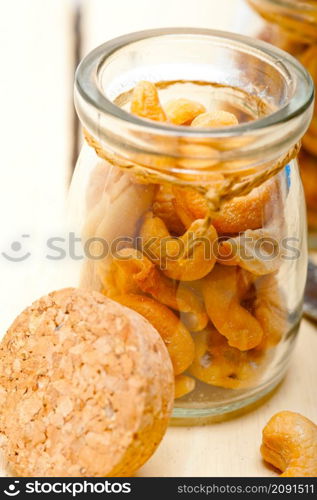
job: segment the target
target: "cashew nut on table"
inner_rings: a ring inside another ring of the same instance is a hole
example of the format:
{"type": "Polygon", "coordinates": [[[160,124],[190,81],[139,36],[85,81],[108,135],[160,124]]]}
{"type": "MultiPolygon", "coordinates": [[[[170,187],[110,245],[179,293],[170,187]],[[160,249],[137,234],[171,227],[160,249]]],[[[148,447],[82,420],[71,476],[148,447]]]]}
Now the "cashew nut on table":
{"type": "Polygon", "coordinates": [[[305,417],[297,413],[289,411],[282,411],[273,416],[264,428],[261,452],[263,459],[271,464],[282,472],[281,477],[317,477],[317,425],[305,417]]]}

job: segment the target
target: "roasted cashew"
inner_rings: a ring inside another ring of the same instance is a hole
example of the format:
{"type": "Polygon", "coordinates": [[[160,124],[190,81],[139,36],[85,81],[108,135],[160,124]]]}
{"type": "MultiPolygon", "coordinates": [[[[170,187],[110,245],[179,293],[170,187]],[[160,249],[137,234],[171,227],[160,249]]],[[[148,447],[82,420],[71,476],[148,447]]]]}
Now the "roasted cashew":
{"type": "Polygon", "coordinates": [[[193,361],[195,348],[193,340],[189,332],[177,316],[164,305],[151,298],[134,294],[127,294],[114,297],[114,300],[134,310],[143,316],[157,329],[165,343],[171,358],[175,375],[179,375],[187,369],[193,361]]]}
{"type": "Polygon", "coordinates": [[[261,452],[263,459],[282,471],[281,477],[317,477],[317,426],[311,421],[305,417],[297,413],[289,411],[282,411],[273,416],[264,428],[261,452]]]}
{"type": "Polygon", "coordinates": [[[276,345],[287,332],[288,328],[287,315],[287,308],[282,293],[279,288],[276,276],[273,273],[272,275],[264,276],[258,279],[254,282],[255,292],[255,299],[253,307],[254,311],[254,315],[261,325],[264,332],[263,338],[257,349],[269,348],[276,345]]]}
{"type": "Polygon", "coordinates": [[[199,331],[205,328],[208,322],[208,318],[204,306],[195,293],[182,283],[178,283],[170,279],[161,273],[150,260],[139,251],[133,248],[124,248],[117,252],[116,256],[113,261],[113,274],[115,294],[118,295],[129,293],[139,293],[140,291],[150,294],[153,298],[175,310],[182,312],[182,318],[192,331],[199,331]]]}
{"type": "Polygon", "coordinates": [[[165,111],[168,121],[176,125],[188,125],[199,115],[205,112],[206,108],[202,104],[198,102],[183,98],[177,98],[179,99],[172,100],[166,103],[164,107],[165,111]]]}
{"type": "Polygon", "coordinates": [[[185,187],[173,186],[174,202],[175,210],[185,227],[188,228],[195,220],[200,219],[207,217],[208,213],[208,205],[206,200],[204,196],[193,189],[185,187]]]}
{"type": "Polygon", "coordinates": [[[194,221],[185,234],[178,238],[172,238],[163,220],[148,213],[140,230],[140,235],[142,242],[143,252],[163,271],[165,275],[173,279],[185,281],[190,281],[199,279],[207,275],[214,266],[216,258],[213,247],[217,238],[217,234],[213,226],[209,223],[208,219],[194,221]]]}
{"type": "Polygon", "coordinates": [[[258,276],[269,274],[278,270],[280,263],[280,254],[279,243],[268,230],[258,229],[260,230],[248,230],[238,236],[219,242],[218,249],[218,257],[217,261],[221,264],[229,266],[238,266],[258,276]]]}
{"type": "Polygon", "coordinates": [[[261,374],[261,354],[252,351],[244,352],[229,346],[227,341],[224,336],[219,334],[216,329],[209,329],[194,336],[195,348],[195,357],[193,362],[188,371],[198,379],[208,384],[231,389],[239,389],[247,387],[261,374]]]}
{"type": "Polygon", "coordinates": [[[185,228],[181,220],[177,214],[175,210],[174,203],[175,198],[173,192],[172,186],[166,184],[164,185],[158,185],[155,192],[152,209],[155,216],[160,217],[164,222],[171,233],[176,235],[180,235],[185,232],[185,228]]]}
{"type": "Polygon", "coordinates": [[[166,121],[166,116],[164,111],[160,103],[158,92],[156,86],[152,82],[144,81],[140,81],[133,90],[131,101],[131,113],[132,113],[140,117],[162,122],[166,121]]]}
{"type": "Polygon", "coordinates": [[[287,309],[283,295],[280,289],[276,275],[274,274],[259,277],[241,268],[237,268],[237,295],[238,299],[257,320],[261,326],[263,331],[263,336],[261,342],[254,348],[258,351],[263,351],[276,345],[287,332],[288,328],[287,315],[287,309]]]}
{"type": "Polygon", "coordinates": [[[238,267],[237,272],[237,288],[239,300],[243,301],[249,294],[250,296],[250,291],[252,287],[258,278],[257,276],[246,270],[238,267]]]}
{"type": "Polygon", "coordinates": [[[238,269],[238,292],[239,300],[246,304],[260,324],[263,330],[263,337],[260,343],[255,348],[256,351],[263,351],[276,345],[287,332],[288,328],[287,315],[287,309],[283,295],[280,289],[276,275],[273,273],[269,275],[259,277],[243,269],[238,269]]]}
{"type": "Polygon", "coordinates": [[[203,294],[207,313],[217,330],[226,337],[230,346],[235,347],[242,351],[249,350],[259,345],[263,337],[263,330],[258,320],[242,305],[242,297],[239,296],[239,275],[237,267],[227,267],[217,264],[209,275],[203,281],[203,294]]]}
{"type": "Polygon", "coordinates": [[[270,202],[272,191],[271,187],[267,186],[262,186],[264,187],[257,188],[247,195],[243,197],[237,197],[224,204],[221,210],[212,222],[219,233],[224,234],[240,233],[248,230],[253,230],[261,228],[270,215],[270,202]]]}
{"type": "MultiPolygon", "coordinates": [[[[255,230],[261,228],[268,216],[266,205],[270,201],[271,189],[266,188],[256,189],[246,196],[235,198],[224,204],[221,210],[213,219],[212,223],[219,234],[235,234],[243,232],[249,229],[255,230]]],[[[207,202],[203,195],[192,189],[174,186],[173,191],[175,198],[175,209],[186,228],[195,220],[199,218],[205,218],[208,214],[208,207],[207,202]]]]}
{"type": "Polygon", "coordinates": [[[194,390],[195,388],[196,383],[194,379],[193,378],[182,374],[175,377],[175,399],[180,398],[188,394],[194,390]]]}
{"type": "Polygon", "coordinates": [[[238,120],[235,115],[229,112],[221,110],[215,111],[207,112],[200,114],[192,121],[191,126],[195,127],[206,128],[212,127],[215,128],[234,126],[239,124],[238,120]]]}

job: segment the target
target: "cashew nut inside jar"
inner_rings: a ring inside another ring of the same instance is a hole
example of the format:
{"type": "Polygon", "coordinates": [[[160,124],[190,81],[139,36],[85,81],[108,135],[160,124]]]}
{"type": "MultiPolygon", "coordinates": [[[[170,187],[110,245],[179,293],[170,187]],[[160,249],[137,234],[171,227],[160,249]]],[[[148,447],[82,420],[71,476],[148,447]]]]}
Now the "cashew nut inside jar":
{"type": "MultiPolygon", "coordinates": [[[[316,87],[317,83],[317,2],[313,0],[246,0],[262,18],[263,23],[251,23],[258,26],[255,36],[277,46],[295,56],[306,68],[310,72],[316,87]]],[[[317,231],[317,106],[315,101],[314,115],[310,126],[303,139],[303,147],[299,159],[307,206],[310,240],[311,247],[315,248],[317,243],[316,235],[317,231]]]]}
{"type": "Polygon", "coordinates": [[[87,55],[77,70],[75,88],[75,105],[82,124],[85,140],[72,181],[69,204],[73,231],[82,241],[84,260],[79,261],[75,285],[99,291],[144,316],[162,336],[172,361],[175,377],[175,400],[174,417],[186,421],[222,414],[250,404],[272,390],[284,377],[299,326],[307,264],[305,207],[297,160],[301,139],[310,124],[313,105],[313,83],[308,73],[297,60],[278,49],[248,38],[227,33],[193,29],[166,29],[129,34],[106,43],[87,55]]]}

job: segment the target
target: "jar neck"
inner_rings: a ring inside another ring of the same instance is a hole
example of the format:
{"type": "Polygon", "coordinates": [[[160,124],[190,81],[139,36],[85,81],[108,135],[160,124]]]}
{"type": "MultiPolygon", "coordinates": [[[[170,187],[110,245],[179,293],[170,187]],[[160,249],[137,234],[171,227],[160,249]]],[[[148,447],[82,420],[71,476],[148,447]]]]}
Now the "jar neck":
{"type": "Polygon", "coordinates": [[[308,127],[312,112],[313,86],[309,75],[295,59],[279,50],[246,37],[208,30],[174,29],[137,33],[116,39],[101,46],[87,56],[78,68],[75,86],[75,102],[78,114],[89,136],[108,157],[151,173],[182,178],[187,182],[198,183],[209,175],[222,172],[227,176],[248,176],[270,169],[289,155],[308,127]],[[152,81],[171,80],[176,77],[183,80],[203,80],[238,89],[250,96],[260,96],[270,112],[252,121],[223,129],[196,129],[189,127],[178,127],[145,120],[132,115],[113,102],[123,92],[131,90],[137,81],[148,79],[150,74],[152,81]],[[197,52],[201,57],[197,63],[197,52]]]}
{"type": "MultiPolygon", "coordinates": [[[[104,149],[96,139],[90,135],[88,131],[84,130],[85,138],[89,146],[93,148],[98,156],[111,165],[126,171],[138,182],[149,184],[162,184],[166,183],[181,186],[189,186],[204,195],[211,211],[218,211],[221,207],[223,203],[239,196],[244,196],[248,194],[255,188],[260,186],[283,170],[291,161],[297,157],[300,147],[300,143],[295,144],[287,153],[282,155],[275,161],[262,161],[261,165],[254,169],[250,169],[246,172],[245,168],[238,170],[241,165],[237,164],[235,170],[224,169],[223,167],[217,170],[217,164],[213,165],[214,168],[206,168],[194,171],[187,169],[180,169],[176,172],[171,167],[169,162],[167,170],[162,169],[162,156],[158,164],[150,166],[130,161],[125,158],[113,153],[108,149],[104,149]]],[[[193,161],[197,163],[197,157],[193,161]]]]}

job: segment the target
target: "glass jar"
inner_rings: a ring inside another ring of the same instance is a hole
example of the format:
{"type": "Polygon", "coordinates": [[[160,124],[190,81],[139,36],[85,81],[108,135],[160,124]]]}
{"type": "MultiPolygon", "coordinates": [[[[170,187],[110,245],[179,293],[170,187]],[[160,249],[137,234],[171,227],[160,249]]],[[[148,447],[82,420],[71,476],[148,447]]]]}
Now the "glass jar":
{"type": "MultiPolygon", "coordinates": [[[[257,34],[258,38],[269,42],[287,51],[299,59],[312,75],[316,87],[317,84],[317,0],[248,0],[249,4],[260,14],[265,22],[257,34]]],[[[300,156],[300,163],[308,211],[308,220],[312,235],[312,243],[317,244],[317,120],[317,104],[315,104],[314,116],[308,131],[303,140],[303,151],[300,156]]]]}
{"type": "Polygon", "coordinates": [[[308,73],[294,58],[262,42],[229,33],[192,29],[165,29],[135,33],[112,40],[89,53],[77,69],[75,88],[75,103],[86,137],[73,178],[70,196],[70,210],[73,230],[82,240],[85,259],[79,263],[75,284],[97,290],[137,311],[148,319],[163,337],[172,360],[176,377],[176,395],[174,417],[188,421],[230,412],[253,402],[275,387],[284,375],[300,322],[307,263],[305,210],[297,162],[298,142],[308,127],[312,112],[313,86],[308,73]],[[139,81],[155,82],[163,109],[167,101],[183,98],[197,101],[209,111],[223,110],[235,114],[240,124],[226,127],[203,128],[150,120],[130,113],[132,91],[139,81]]]}

